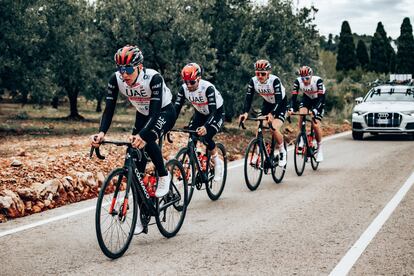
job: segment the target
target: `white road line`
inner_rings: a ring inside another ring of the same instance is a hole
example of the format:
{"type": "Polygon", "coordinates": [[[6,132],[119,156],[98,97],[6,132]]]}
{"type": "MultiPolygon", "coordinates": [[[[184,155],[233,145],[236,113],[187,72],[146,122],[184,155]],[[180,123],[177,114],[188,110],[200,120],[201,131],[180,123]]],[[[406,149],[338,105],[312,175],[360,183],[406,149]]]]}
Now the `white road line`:
{"type": "Polygon", "coordinates": [[[369,244],[399,204],[406,194],[414,184],[414,172],[413,172],[396,194],[393,197],[361,236],[349,250],[332,271],[329,276],[344,275],[348,274],[351,269],[356,262],[369,244]]]}
{"type": "MultiPolygon", "coordinates": [[[[95,209],[96,207],[94,204],[93,206],[87,207],[80,210],[75,211],[47,219],[32,223],[1,232],[0,233],[0,238],[9,235],[17,233],[26,230],[43,225],[60,220],[68,218],[74,216],[82,214],[95,209]]],[[[326,141],[338,138],[347,135],[351,132],[346,132],[333,135],[323,139],[323,141],[326,141]]],[[[242,160],[237,160],[230,163],[236,163],[236,164],[228,166],[228,170],[236,168],[244,165],[243,158],[242,160]]],[[[293,146],[289,146],[287,151],[291,151],[293,148],[293,146]]]]}

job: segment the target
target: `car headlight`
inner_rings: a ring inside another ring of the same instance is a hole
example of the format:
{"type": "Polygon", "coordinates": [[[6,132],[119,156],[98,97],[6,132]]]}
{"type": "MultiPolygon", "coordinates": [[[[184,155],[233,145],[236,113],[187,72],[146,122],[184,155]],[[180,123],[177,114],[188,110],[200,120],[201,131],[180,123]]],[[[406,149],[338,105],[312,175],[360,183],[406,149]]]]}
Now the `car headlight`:
{"type": "Polygon", "coordinates": [[[412,111],[404,111],[400,113],[402,113],[406,115],[414,116],[414,110],[412,111]]]}
{"type": "Polygon", "coordinates": [[[354,111],[353,113],[357,115],[361,115],[367,112],[363,111],[354,111]]]}

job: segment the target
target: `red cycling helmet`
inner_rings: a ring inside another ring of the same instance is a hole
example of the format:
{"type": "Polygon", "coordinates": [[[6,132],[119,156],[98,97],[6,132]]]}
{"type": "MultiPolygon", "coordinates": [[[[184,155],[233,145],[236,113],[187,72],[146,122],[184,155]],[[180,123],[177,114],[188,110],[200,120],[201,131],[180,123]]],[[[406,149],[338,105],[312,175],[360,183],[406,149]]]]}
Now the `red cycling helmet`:
{"type": "Polygon", "coordinates": [[[262,60],[257,60],[255,64],[255,71],[269,71],[273,68],[272,67],[269,61],[264,59],[260,59],[262,60]]]}
{"type": "Polygon", "coordinates": [[[201,77],[201,73],[202,71],[200,66],[196,63],[190,63],[186,65],[185,65],[182,70],[181,72],[181,76],[184,81],[188,81],[195,80],[199,77],[201,77]]]}
{"type": "Polygon", "coordinates": [[[302,77],[312,76],[313,74],[313,70],[308,66],[303,66],[298,70],[298,74],[302,77]]]}
{"type": "Polygon", "coordinates": [[[136,46],[126,45],[118,50],[114,56],[115,63],[119,66],[136,66],[143,63],[143,59],[144,59],[143,55],[140,49],[136,46]]]}

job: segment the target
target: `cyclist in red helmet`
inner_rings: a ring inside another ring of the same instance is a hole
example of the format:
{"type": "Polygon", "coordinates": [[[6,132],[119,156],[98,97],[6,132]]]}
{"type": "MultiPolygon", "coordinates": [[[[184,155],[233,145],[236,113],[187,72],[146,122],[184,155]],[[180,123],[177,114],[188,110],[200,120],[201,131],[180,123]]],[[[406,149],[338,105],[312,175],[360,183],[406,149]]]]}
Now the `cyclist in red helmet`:
{"type": "Polygon", "coordinates": [[[255,62],[255,72],[256,76],[250,79],[244,105],[243,114],[239,116],[239,121],[242,122],[247,119],[249,110],[250,110],[253,98],[255,92],[264,98],[262,108],[261,115],[268,117],[268,123],[274,127],[273,135],[277,143],[277,146],[279,150],[279,166],[284,167],[286,164],[286,151],[283,145],[283,136],[279,130],[284,123],[287,105],[287,100],[284,86],[282,84],[279,78],[271,73],[272,68],[270,62],[267,60],[262,59],[255,62]]]}
{"type": "Polygon", "coordinates": [[[179,90],[175,104],[176,112],[178,116],[186,99],[194,106],[195,112],[188,126],[189,130],[196,130],[199,136],[203,136],[208,150],[211,151],[211,155],[215,164],[215,171],[216,171],[214,179],[217,182],[221,181],[224,171],[224,166],[223,162],[218,155],[215,142],[213,140],[214,135],[218,133],[223,124],[224,112],[223,99],[220,93],[213,84],[205,80],[201,79],[202,69],[197,63],[190,63],[185,65],[181,72],[181,77],[184,83],[179,90]]]}
{"type": "Polygon", "coordinates": [[[117,51],[114,58],[117,68],[117,72],[113,73],[109,79],[106,100],[106,106],[103,113],[98,134],[91,136],[92,146],[99,147],[99,144],[103,139],[111,124],[119,92],[127,97],[130,102],[136,109],[136,115],[135,124],[130,139],[134,147],[139,148],[146,147],[146,151],[155,165],[159,178],[156,194],[157,197],[161,197],[168,193],[171,177],[165,167],[161,151],[156,141],[162,133],[166,132],[174,126],[176,115],[174,107],[172,103],[172,95],[170,90],[166,85],[161,75],[157,71],[143,67],[143,55],[140,49],[136,46],[126,45],[117,51]]]}
{"type": "MultiPolygon", "coordinates": [[[[316,139],[318,144],[318,150],[316,158],[317,162],[323,162],[323,155],[321,142],[323,133],[321,127],[321,121],[323,117],[324,112],[325,98],[325,87],[321,78],[313,75],[313,70],[308,66],[302,66],[298,71],[299,76],[294,82],[293,88],[290,108],[289,112],[293,112],[293,111],[298,109],[297,102],[297,96],[302,90],[303,94],[302,100],[299,105],[299,113],[307,113],[311,110],[316,120],[312,120],[312,124],[314,128],[315,132],[316,139]]],[[[300,116],[299,121],[299,128],[301,125],[302,119],[300,116]]]]}

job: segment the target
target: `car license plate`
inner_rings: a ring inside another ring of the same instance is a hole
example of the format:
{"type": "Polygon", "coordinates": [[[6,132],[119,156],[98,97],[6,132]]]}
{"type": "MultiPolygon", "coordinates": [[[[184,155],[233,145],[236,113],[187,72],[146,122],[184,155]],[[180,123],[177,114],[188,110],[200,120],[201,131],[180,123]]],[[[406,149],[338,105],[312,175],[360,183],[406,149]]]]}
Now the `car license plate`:
{"type": "Polygon", "coordinates": [[[388,124],[389,122],[389,120],[387,119],[377,119],[377,124],[388,124]]]}

